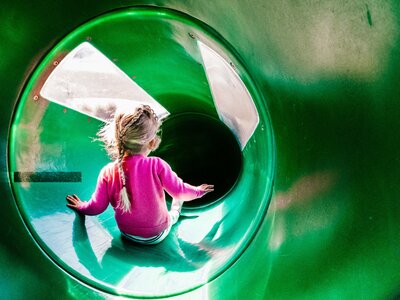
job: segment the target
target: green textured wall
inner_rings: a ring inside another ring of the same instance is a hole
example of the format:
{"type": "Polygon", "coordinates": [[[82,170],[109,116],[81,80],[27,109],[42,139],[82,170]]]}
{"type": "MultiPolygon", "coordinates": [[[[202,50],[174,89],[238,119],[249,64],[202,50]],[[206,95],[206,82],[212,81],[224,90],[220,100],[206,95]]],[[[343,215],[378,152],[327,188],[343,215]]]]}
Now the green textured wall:
{"type": "Polygon", "coordinates": [[[20,217],[11,192],[7,167],[7,146],[11,119],[17,101],[30,74],[47,52],[70,31],[94,17],[111,10],[131,5],[153,5],[176,9],[203,21],[222,35],[238,52],[267,101],[276,140],[277,165],[274,192],[268,214],[256,237],[241,257],[229,270],[207,285],[189,294],[181,295],[182,299],[269,299],[394,299],[400,292],[399,238],[400,220],[400,205],[398,200],[400,172],[399,139],[400,107],[397,102],[400,94],[400,3],[396,1],[274,1],[148,1],[104,2],[92,1],[74,2],[52,1],[36,3],[17,1],[2,4],[0,15],[1,127],[0,168],[2,229],[0,255],[2,269],[0,280],[2,298],[102,298],[107,297],[68,276],[47,258],[35,244],[20,217]]]}

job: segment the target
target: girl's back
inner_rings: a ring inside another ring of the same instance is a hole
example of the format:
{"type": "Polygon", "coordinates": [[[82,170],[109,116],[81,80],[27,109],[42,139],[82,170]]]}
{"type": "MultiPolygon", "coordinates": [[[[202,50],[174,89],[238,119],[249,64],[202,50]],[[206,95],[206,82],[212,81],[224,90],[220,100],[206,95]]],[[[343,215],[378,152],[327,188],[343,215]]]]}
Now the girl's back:
{"type": "Polygon", "coordinates": [[[115,209],[115,216],[120,230],[128,234],[146,237],[150,237],[156,235],[168,227],[168,212],[165,199],[163,185],[159,176],[159,172],[163,169],[161,159],[154,157],[149,157],[142,155],[132,155],[124,158],[122,164],[126,178],[126,188],[131,200],[131,211],[123,213],[121,209],[117,208],[117,204],[119,200],[119,192],[121,188],[119,177],[118,167],[114,164],[113,168],[114,174],[117,179],[111,187],[113,192],[113,206],[115,209]]]}

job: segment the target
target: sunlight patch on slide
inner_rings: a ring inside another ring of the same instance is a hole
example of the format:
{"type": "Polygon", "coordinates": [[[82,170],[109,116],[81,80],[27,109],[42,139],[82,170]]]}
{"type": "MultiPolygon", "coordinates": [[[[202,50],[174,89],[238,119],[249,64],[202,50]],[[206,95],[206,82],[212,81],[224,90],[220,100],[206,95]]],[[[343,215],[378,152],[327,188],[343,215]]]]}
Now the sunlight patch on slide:
{"type": "Polygon", "coordinates": [[[96,48],[86,41],[78,46],[64,58],[50,75],[44,85],[40,92],[41,96],[46,99],[100,120],[108,122],[112,120],[116,112],[133,112],[135,108],[143,104],[146,104],[151,106],[160,119],[167,117],[170,113],[155,100],[96,48]]]}
{"type": "Polygon", "coordinates": [[[215,51],[200,41],[198,43],[204,64],[204,67],[213,97],[214,102],[220,119],[231,129],[239,141],[242,149],[244,148],[256,129],[259,122],[259,116],[251,96],[243,82],[232,66],[215,51]]]}

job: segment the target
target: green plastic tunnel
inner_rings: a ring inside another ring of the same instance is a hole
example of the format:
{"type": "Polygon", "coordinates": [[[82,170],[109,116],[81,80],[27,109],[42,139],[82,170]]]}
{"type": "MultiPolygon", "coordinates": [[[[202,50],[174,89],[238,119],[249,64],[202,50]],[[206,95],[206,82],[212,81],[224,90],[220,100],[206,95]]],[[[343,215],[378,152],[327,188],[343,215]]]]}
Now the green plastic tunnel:
{"type": "Polygon", "coordinates": [[[300,3],[292,1],[158,1],[98,2],[90,0],[81,3],[45,1],[34,5],[27,1],[3,4],[0,21],[2,87],[1,91],[0,172],[2,222],[0,256],[2,271],[0,297],[6,299],[106,299],[116,296],[131,298],[216,299],[396,299],[400,294],[400,220],[399,189],[400,96],[400,5],[395,1],[315,1],[300,3]],[[194,184],[209,182],[217,186],[214,193],[185,205],[184,215],[165,241],[156,246],[142,247],[123,240],[118,232],[111,207],[98,217],[82,217],[65,207],[65,195],[75,193],[88,200],[94,189],[99,171],[109,160],[99,142],[93,140],[99,127],[115,107],[139,100],[143,103],[151,102],[164,117],[162,143],[156,154],[166,159],[183,179],[194,184]],[[106,101],[106,106],[93,110],[95,101],[106,101]],[[103,73],[89,71],[88,64],[103,73]]]}

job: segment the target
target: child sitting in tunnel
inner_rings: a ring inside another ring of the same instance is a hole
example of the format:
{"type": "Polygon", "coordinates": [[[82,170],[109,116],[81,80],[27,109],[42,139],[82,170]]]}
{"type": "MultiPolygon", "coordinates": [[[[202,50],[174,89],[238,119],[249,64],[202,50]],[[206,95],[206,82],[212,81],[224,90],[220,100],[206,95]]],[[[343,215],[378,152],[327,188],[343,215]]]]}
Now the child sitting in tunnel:
{"type": "Polygon", "coordinates": [[[99,175],[96,189],[89,202],[83,202],[75,195],[67,195],[67,206],[86,215],[96,215],[104,212],[110,203],[114,209],[116,222],[123,236],[140,244],[155,244],[161,242],[168,234],[171,228],[178,220],[183,202],[199,198],[209,192],[213,191],[213,185],[203,184],[196,187],[183,182],[165,161],[158,157],[148,156],[150,152],[156,149],[162,140],[157,134],[161,125],[153,110],[148,105],[142,105],[132,114],[117,114],[113,122],[105,125],[98,133],[100,140],[104,142],[107,152],[115,161],[106,165],[101,171],[99,175]],[[169,213],[166,204],[164,190],[174,198],[169,213]]]}

